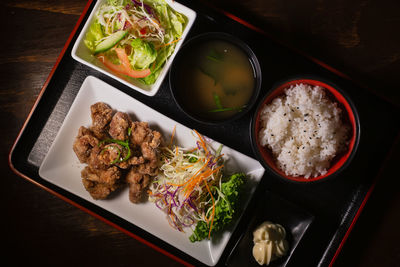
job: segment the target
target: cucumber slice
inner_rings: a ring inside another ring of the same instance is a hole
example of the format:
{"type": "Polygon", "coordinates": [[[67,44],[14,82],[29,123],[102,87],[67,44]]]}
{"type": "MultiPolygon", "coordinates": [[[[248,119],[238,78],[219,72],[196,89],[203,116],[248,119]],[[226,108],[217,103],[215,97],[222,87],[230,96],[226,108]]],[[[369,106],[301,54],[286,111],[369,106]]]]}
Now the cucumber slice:
{"type": "Polygon", "coordinates": [[[95,54],[107,51],[124,38],[128,32],[129,31],[119,31],[112,34],[98,44],[95,49],[94,54],[95,54]]]}

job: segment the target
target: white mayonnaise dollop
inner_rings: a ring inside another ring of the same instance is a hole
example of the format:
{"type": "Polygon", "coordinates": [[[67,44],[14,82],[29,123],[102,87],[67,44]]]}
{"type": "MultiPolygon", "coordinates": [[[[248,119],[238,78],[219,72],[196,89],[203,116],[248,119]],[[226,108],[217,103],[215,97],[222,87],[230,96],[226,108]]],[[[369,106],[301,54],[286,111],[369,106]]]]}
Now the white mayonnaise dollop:
{"type": "Polygon", "coordinates": [[[266,221],[256,228],[256,229],[253,233],[253,240],[254,244],[253,251],[253,255],[256,261],[261,265],[269,265],[269,263],[277,258],[281,257],[286,255],[289,247],[286,239],[286,231],[282,226],[278,224],[274,224],[268,221],[266,221]]]}

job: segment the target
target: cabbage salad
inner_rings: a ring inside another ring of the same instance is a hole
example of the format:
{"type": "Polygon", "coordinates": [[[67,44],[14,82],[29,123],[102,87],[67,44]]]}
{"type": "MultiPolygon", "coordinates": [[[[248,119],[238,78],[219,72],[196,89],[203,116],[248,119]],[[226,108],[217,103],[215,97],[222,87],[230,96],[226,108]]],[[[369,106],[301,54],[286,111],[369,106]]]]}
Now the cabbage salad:
{"type": "Polygon", "coordinates": [[[160,166],[160,170],[158,175],[150,185],[148,193],[150,201],[154,202],[157,207],[164,212],[170,225],[175,229],[184,232],[184,228],[189,228],[194,231],[189,238],[191,242],[200,241],[204,239],[210,239],[213,234],[221,230],[232,221],[234,213],[239,197],[239,192],[244,181],[245,175],[241,173],[234,174],[225,178],[223,174],[224,163],[223,154],[221,154],[222,144],[215,152],[210,146],[204,137],[194,130],[196,140],[197,139],[195,148],[184,148],[172,145],[172,138],[170,146],[161,147],[160,166]]]}
{"type": "Polygon", "coordinates": [[[153,84],[156,80],[160,73],[164,64],[174,51],[177,43],[181,38],[184,29],[187,23],[187,18],[182,14],[175,11],[163,0],[109,0],[98,9],[95,15],[95,19],[88,30],[84,43],[97,58],[107,67],[116,73],[139,79],[141,81],[146,84],[153,84]]]}

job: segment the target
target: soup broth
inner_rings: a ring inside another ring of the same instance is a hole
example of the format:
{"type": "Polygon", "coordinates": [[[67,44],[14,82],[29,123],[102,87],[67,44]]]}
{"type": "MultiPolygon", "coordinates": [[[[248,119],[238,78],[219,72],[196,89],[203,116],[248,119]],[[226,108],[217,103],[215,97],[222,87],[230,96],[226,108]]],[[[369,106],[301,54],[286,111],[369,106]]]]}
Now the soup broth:
{"type": "Polygon", "coordinates": [[[205,119],[221,120],[232,116],[241,111],[249,101],[253,93],[255,84],[255,80],[253,67],[246,53],[241,49],[230,42],[219,40],[213,41],[206,41],[197,45],[191,50],[187,52],[180,66],[179,85],[180,95],[182,99],[182,103],[189,112],[205,119]]]}

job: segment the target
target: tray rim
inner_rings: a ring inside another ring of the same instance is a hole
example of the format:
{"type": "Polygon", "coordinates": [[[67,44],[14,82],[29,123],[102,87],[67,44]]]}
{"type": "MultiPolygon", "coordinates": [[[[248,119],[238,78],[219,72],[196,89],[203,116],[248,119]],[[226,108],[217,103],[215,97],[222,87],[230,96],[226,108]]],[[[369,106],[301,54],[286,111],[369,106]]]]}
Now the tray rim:
{"type": "MultiPolygon", "coordinates": [[[[18,143],[50,82],[53,76],[71,43],[90,7],[95,0],[88,0],[82,12],[54,64],[39,93],[10,150],[8,156],[8,164],[10,168],[14,173],[57,197],[89,214],[155,250],[186,266],[196,266],[167,251],[111,221],[91,210],[83,206],[63,195],[55,191],[25,174],[16,168],[12,159],[15,148],[18,143]]],[[[295,47],[289,45],[275,38],[262,29],[233,14],[215,6],[208,0],[197,0],[225,16],[250,29],[265,36],[276,43],[285,47],[294,52],[308,59],[332,73],[351,82],[360,87],[369,91],[374,95],[382,99],[397,108],[400,108],[400,105],[394,103],[389,99],[377,93],[372,89],[365,85],[353,79],[347,74],[312,56],[295,47]]],[[[388,160],[393,154],[395,145],[400,142],[400,129],[391,144],[389,151],[387,152],[383,161],[364,196],[349,226],[345,232],[336,250],[329,263],[329,267],[333,266],[363,210],[371,195],[377,183],[380,179],[385,168],[388,160]]],[[[323,260],[325,254],[324,253],[319,261],[323,260]]],[[[334,234],[331,240],[333,240],[336,234],[334,234]]],[[[327,247],[329,250],[330,243],[327,247]]]]}

